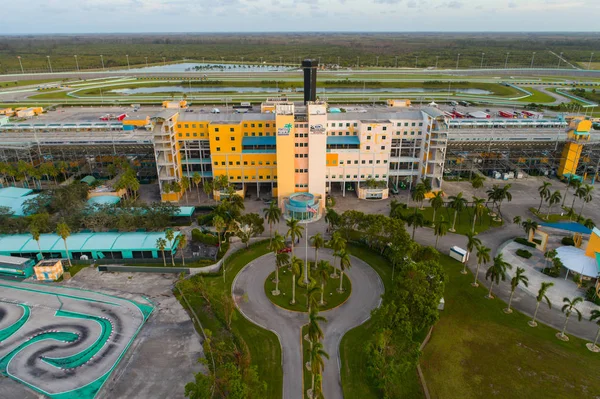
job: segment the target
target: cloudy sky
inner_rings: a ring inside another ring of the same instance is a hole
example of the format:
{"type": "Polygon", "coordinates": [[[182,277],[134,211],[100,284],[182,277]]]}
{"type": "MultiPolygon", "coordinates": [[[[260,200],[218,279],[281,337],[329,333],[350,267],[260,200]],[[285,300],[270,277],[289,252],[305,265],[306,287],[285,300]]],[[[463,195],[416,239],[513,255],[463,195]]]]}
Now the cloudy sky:
{"type": "Polygon", "coordinates": [[[228,32],[301,31],[555,31],[598,31],[598,26],[591,22],[600,20],[600,0],[31,0],[24,2],[3,0],[0,34],[36,33],[139,32],[228,32]]]}

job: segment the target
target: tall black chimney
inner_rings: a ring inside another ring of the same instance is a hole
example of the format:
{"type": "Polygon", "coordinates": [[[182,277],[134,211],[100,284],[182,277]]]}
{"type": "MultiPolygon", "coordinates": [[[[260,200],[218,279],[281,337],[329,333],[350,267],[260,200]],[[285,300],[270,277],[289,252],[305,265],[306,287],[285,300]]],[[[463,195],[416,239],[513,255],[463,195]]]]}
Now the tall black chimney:
{"type": "Polygon", "coordinates": [[[304,104],[310,101],[312,102],[316,101],[316,83],[317,73],[318,61],[313,59],[309,59],[302,61],[302,68],[304,72],[304,104]]]}

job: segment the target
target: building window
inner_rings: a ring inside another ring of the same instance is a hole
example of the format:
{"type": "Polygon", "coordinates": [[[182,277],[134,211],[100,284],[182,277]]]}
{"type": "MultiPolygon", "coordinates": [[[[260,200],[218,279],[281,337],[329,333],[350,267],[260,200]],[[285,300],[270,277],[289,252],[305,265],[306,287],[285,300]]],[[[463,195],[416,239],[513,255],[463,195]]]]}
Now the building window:
{"type": "Polygon", "coordinates": [[[225,166],[226,163],[223,161],[221,163],[222,166],[225,166]]]}
{"type": "Polygon", "coordinates": [[[251,124],[251,127],[254,128],[255,126],[255,124],[251,124]]]}
{"type": "Polygon", "coordinates": [[[385,146],[381,146],[381,150],[385,150],[385,146]]]}
{"type": "Polygon", "coordinates": [[[361,164],[365,164],[366,162],[367,161],[363,160],[362,159],[361,164]]]}
{"type": "Polygon", "coordinates": [[[268,129],[270,126],[270,124],[268,123],[265,125],[268,129]]]}
{"type": "Polygon", "coordinates": [[[231,147],[231,151],[234,152],[236,151],[236,147],[231,147]]]}
{"type": "Polygon", "coordinates": [[[246,133],[245,131],[244,136],[247,137],[248,135],[247,131],[246,133]]]}
{"type": "Polygon", "coordinates": [[[380,160],[376,160],[376,164],[380,164],[380,160]]]}
{"type": "Polygon", "coordinates": [[[373,161],[371,160],[369,160],[369,164],[373,164],[373,161]]]}
{"type": "Polygon", "coordinates": [[[371,140],[371,136],[369,134],[366,139],[369,140],[371,140]]]}
{"type": "Polygon", "coordinates": [[[220,141],[220,137],[216,136],[215,139],[215,141],[220,141]]]}
{"type": "Polygon", "coordinates": [[[406,128],[408,126],[408,122],[405,122],[404,125],[406,128]]]}
{"type": "Polygon", "coordinates": [[[181,124],[177,124],[177,128],[181,128],[183,126],[181,124]]]}
{"type": "Polygon", "coordinates": [[[230,138],[231,141],[234,141],[235,139],[234,135],[233,137],[232,135],[230,138]]]}
{"type": "Polygon", "coordinates": [[[416,126],[416,123],[414,122],[413,121],[411,126],[414,126],[412,127],[416,126]]]}
{"type": "Polygon", "coordinates": [[[370,150],[370,146],[366,146],[366,150],[370,150]]]}
{"type": "Polygon", "coordinates": [[[238,161],[236,161],[236,166],[239,166],[240,164],[240,162],[238,161]]]}
{"type": "Polygon", "coordinates": [[[186,137],[190,137],[190,133],[186,133],[186,137]]]}
{"type": "Polygon", "coordinates": [[[258,127],[261,128],[262,128],[262,123],[258,124],[258,127]]]}
{"type": "Polygon", "coordinates": [[[382,139],[385,140],[386,140],[386,136],[382,136],[382,139]]]}
{"type": "Polygon", "coordinates": [[[233,166],[233,162],[231,161],[229,161],[229,166],[233,166]]]}
{"type": "Polygon", "coordinates": [[[354,164],[358,164],[358,160],[354,160],[354,164]]]}
{"type": "Polygon", "coordinates": [[[368,132],[369,131],[373,130],[372,129],[371,126],[367,127],[368,132]]]}
{"type": "Polygon", "coordinates": [[[255,165],[255,161],[251,161],[251,165],[254,166],[255,165]]]}
{"type": "Polygon", "coordinates": [[[218,162],[215,161],[214,164],[216,166],[218,166],[218,162]]]}
{"type": "Polygon", "coordinates": [[[243,125],[245,129],[246,128],[248,127],[248,124],[245,124],[243,125]]]}
{"type": "Polygon", "coordinates": [[[216,151],[219,152],[220,152],[220,147],[216,147],[216,151]]]}
{"type": "Polygon", "coordinates": [[[215,128],[215,132],[219,132],[219,128],[215,128]]]}
{"type": "Polygon", "coordinates": [[[422,127],[423,125],[422,121],[421,123],[420,121],[419,126],[422,127]]]}
{"type": "Polygon", "coordinates": [[[247,166],[249,164],[247,163],[249,162],[245,161],[244,160],[243,165],[247,166]]]}
{"type": "Polygon", "coordinates": [[[387,129],[387,127],[385,126],[381,129],[384,131],[388,130],[387,129]]]}

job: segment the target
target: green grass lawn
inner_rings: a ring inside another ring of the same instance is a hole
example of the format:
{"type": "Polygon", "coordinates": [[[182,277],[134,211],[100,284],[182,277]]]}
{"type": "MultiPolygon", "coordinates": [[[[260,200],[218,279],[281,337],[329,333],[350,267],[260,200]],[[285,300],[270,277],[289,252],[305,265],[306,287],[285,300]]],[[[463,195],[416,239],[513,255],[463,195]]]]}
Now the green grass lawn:
{"type": "Polygon", "coordinates": [[[537,89],[535,89],[531,87],[522,87],[526,90],[532,93],[532,96],[527,97],[520,100],[520,101],[528,103],[552,103],[556,100],[553,97],[537,89]]]}
{"type": "MultiPolygon", "coordinates": [[[[264,284],[265,292],[268,298],[278,306],[295,311],[307,312],[307,289],[296,284],[296,302],[293,306],[290,302],[292,297],[292,276],[289,270],[282,268],[279,273],[280,280],[279,285],[280,295],[274,296],[271,292],[276,289],[273,281],[275,278],[275,272],[270,274],[264,284]]],[[[340,294],[337,290],[339,287],[339,279],[329,278],[324,290],[324,299],[325,305],[320,306],[320,310],[327,310],[338,306],[345,302],[349,297],[351,292],[351,282],[345,273],[343,285],[345,291],[340,294]]],[[[318,281],[316,271],[311,268],[311,277],[318,281]]],[[[320,301],[320,292],[314,295],[320,301]]],[[[331,267],[331,273],[333,273],[333,267],[331,267]]],[[[297,276],[297,283],[299,278],[297,276]]]]}
{"type": "Polygon", "coordinates": [[[16,88],[24,86],[44,84],[47,83],[60,83],[64,82],[60,79],[47,79],[41,80],[28,80],[10,81],[6,81],[0,82],[0,89],[6,89],[8,90],[12,88],[16,88]]]}
{"type": "MultiPolygon", "coordinates": [[[[471,231],[471,229],[473,218],[473,209],[470,207],[457,214],[455,230],[457,234],[465,234],[471,231]]],[[[475,227],[475,233],[481,233],[493,227],[498,227],[503,224],[500,222],[495,222],[489,214],[489,209],[485,208],[484,210],[483,217],[477,219],[475,227]]],[[[437,210],[436,216],[436,220],[441,220],[442,215],[450,224],[449,227],[452,226],[454,215],[454,210],[446,207],[437,210]]],[[[433,208],[429,207],[426,207],[420,211],[428,221],[433,221],[433,208]]],[[[408,215],[414,212],[414,207],[403,210],[403,214],[408,215]]],[[[412,227],[408,226],[406,228],[408,232],[412,234],[412,227]]]]}
{"type": "MultiPolygon", "coordinates": [[[[570,342],[562,342],[555,337],[556,330],[541,324],[536,328],[529,327],[527,322],[530,318],[518,312],[506,316],[501,310],[507,306],[502,300],[485,300],[486,286],[481,286],[476,289],[470,286],[473,278],[472,274],[463,275],[459,273],[460,264],[447,257],[442,257],[448,277],[445,293],[445,309],[434,328],[431,340],[425,348],[421,360],[421,365],[432,398],[462,398],[585,398],[598,397],[600,390],[600,355],[589,352],[585,346],[586,341],[571,336],[570,342]]],[[[535,302],[534,297],[528,297],[526,304],[534,310],[535,302]]],[[[572,318],[569,323],[577,323],[576,318],[572,318]]]]}
{"type": "MultiPolygon", "coordinates": [[[[236,309],[230,330],[243,341],[242,345],[248,348],[251,358],[252,365],[256,365],[261,380],[266,381],[268,388],[266,398],[281,398],[283,379],[281,364],[281,347],[276,335],[255,325],[244,317],[236,309]]],[[[226,260],[226,278],[224,283],[222,274],[203,277],[209,291],[217,295],[229,295],[234,278],[243,267],[251,261],[269,252],[268,241],[252,244],[249,248],[240,250],[226,260]]],[[[214,313],[219,311],[222,306],[220,302],[210,303],[214,311],[209,311],[206,303],[199,294],[188,294],[187,297],[205,329],[209,329],[215,334],[228,334],[222,321],[217,318],[214,313]]],[[[201,276],[194,276],[192,280],[201,278],[201,276]]],[[[181,381],[185,383],[189,381],[181,381]]]]}
{"type": "Polygon", "coordinates": [[[84,268],[89,267],[89,265],[83,264],[76,265],[78,264],[71,266],[68,270],[72,278],[74,276],[84,268]]]}
{"type": "MultiPolygon", "coordinates": [[[[368,382],[366,367],[367,361],[364,349],[365,343],[370,337],[374,333],[372,323],[369,321],[355,328],[346,333],[342,339],[340,346],[341,368],[341,376],[343,392],[346,399],[380,399],[380,392],[368,382]]],[[[347,248],[350,254],[368,263],[379,275],[383,282],[386,292],[391,290],[392,284],[391,276],[392,272],[391,266],[385,258],[364,247],[349,244],[347,248]]],[[[424,397],[418,380],[416,368],[404,376],[404,399],[416,399],[424,397]]]]}
{"type": "Polygon", "coordinates": [[[567,212],[565,211],[563,215],[559,214],[550,213],[548,217],[547,210],[546,206],[542,206],[541,212],[537,212],[537,208],[529,208],[529,211],[536,216],[544,221],[549,222],[569,221],[569,217],[567,216],[567,212]]]}

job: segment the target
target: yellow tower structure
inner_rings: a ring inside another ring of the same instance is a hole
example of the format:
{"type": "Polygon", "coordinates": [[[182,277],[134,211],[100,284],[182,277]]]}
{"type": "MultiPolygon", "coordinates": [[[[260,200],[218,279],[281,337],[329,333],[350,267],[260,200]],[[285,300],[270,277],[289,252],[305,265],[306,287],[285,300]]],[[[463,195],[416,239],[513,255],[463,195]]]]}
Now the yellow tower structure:
{"type": "Polygon", "coordinates": [[[577,117],[572,120],[569,126],[568,135],[568,141],[563,149],[560,165],[558,171],[559,177],[575,175],[581,155],[584,141],[588,141],[590,136],[590,131],[592,127],[592,122],[581,117],[577,117]]]}

